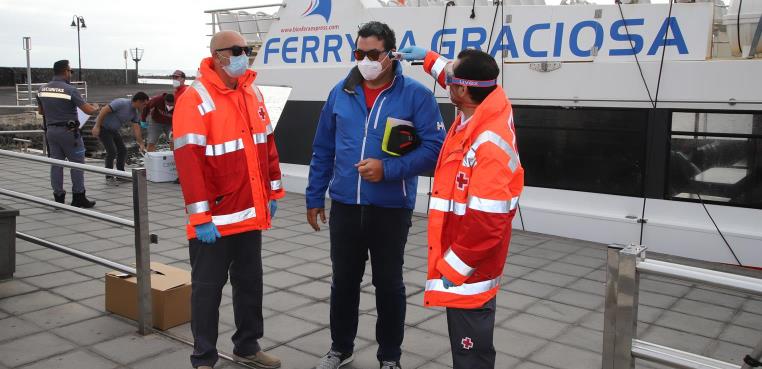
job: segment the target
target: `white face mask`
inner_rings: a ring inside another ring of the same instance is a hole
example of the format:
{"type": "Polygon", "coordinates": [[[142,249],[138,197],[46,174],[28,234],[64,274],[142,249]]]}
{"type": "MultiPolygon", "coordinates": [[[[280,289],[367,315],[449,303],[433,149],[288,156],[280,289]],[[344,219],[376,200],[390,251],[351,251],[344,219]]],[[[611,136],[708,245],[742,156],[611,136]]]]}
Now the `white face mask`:
{"type": "Polygon", "coordinates": [[[363,77],[367,81],[372,81],[376,79],[383,73],[384,69],[380,61],[371,61],[367,56],[362,60],[357,63],[358,68],[363,77]]]}
{"type": "Polygon", "coordinates": [[[172,82],[172,86],[175,88],[177,88],[181,86],[182,85],[180,81],[175,79],[173,79],[172,82]]]}

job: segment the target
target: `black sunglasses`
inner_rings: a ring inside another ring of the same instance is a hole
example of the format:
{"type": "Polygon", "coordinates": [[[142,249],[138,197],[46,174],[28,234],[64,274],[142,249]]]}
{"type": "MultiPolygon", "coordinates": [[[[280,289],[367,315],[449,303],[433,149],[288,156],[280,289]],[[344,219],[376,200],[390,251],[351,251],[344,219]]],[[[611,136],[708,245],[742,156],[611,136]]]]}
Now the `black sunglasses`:
{"type": "Polygon", "coordinates": [[[248,46],[241,47],[236,45],[231,47],[225,48],[216,49],[215,51],[219,52],[222,51],[230,50],[233,56],[240,56],[244,52],[247,56],[252,54],[252,48],[248,46]]]}
{"type": "Polygon", "coordinates": [[[354,51],[354,56],[356,60],[362,60],[367,56],[369,60],[374,61],[378,61],[381,56],[388,53],[388,51],[380,51],[376,49],[374,49],[366,51],[358,49],[357,49],[355,50],[354,51]]]}

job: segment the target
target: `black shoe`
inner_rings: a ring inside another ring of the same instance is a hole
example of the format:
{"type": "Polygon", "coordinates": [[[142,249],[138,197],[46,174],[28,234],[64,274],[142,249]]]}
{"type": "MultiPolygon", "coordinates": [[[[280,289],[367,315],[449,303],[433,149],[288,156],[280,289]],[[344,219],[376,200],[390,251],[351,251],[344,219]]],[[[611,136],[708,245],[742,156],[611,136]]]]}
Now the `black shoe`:
{"type": "Polygon", "coordinates": [[[55,194],[54,192],[54,198],[55,202],[59,203],[64,204],[65,202],[66,193],[65,192],[61,194],[55,194]]]}
{"type": "Polygon", "coordinates": [[[90,208],[94,207],[96,203],[95,201],[91,201],[86,198],[85,192],[81,193],[74,193],[73,196],[73,200],[71,204],[71,206],[82,208],[90,208]]]}

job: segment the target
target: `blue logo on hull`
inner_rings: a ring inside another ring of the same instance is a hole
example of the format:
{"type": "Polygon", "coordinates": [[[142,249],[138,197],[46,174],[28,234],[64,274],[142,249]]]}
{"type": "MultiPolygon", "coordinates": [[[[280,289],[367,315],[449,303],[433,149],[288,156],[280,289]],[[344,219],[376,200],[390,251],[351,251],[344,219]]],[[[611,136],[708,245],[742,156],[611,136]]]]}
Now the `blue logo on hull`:
{"type": "Polygon", "coordinates": [[[305,17],[313,15],[319,15],[323,17],[328,23],[331,16],[331,0],[311,0],[308,9],[304,12],[302,16],[305,17]]]}

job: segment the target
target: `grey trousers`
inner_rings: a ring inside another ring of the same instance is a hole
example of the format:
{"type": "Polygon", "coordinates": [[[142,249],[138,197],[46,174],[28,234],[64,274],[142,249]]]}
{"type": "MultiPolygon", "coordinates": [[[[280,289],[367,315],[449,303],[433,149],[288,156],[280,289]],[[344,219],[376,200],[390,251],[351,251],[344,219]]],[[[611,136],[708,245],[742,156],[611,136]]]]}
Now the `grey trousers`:
{"type": "Polygon", "coordinates": [[[473,309],[465,309],[447,308],[447,319],[453,362],[453,369],[493,369],[495,365],[496,352],[493,343],[493,337],[495,321],[496,300],[494,297],[481,308],[473,309]]]}
{"type": "MultiPolygon", "coordinates": [[[[54,159],[67,160],[71,162],[84,163],[85,153],[85,149],[81,135],[75,136],[74,132],[70,131],[65,127],[59,126],[47,126],[46,138],[49,148],[49,156],[54,159]]],[[[63,167],[57,166],[52,166],[50,175],[52,188],[55,194],[59,195],[67,193],[63,187],[63,167]]],[[[84,174],[82,170],[71,169],[72,189],[72,193],[81,193],[85,192],[84,179],[84,174]]]]}

